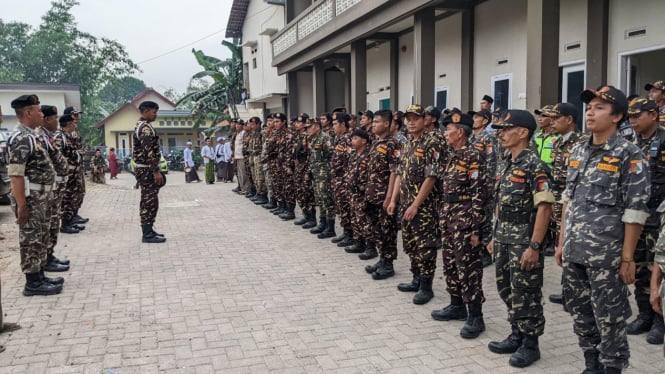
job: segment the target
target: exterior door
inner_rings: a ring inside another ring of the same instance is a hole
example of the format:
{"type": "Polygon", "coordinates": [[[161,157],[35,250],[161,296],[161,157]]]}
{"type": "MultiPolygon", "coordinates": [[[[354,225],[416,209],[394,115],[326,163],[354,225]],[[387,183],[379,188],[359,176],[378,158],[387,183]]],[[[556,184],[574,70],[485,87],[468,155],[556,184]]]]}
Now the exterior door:
{"type": "Polygon", "coordinates": [[[584,114],[584,106],[580,98],[580,94],[585,88],[585,63],[562,67],[562,90],[561,97],[563,102],[574,104],[578,110],[578,128],[581,132],[583,130],[584,114]]]}

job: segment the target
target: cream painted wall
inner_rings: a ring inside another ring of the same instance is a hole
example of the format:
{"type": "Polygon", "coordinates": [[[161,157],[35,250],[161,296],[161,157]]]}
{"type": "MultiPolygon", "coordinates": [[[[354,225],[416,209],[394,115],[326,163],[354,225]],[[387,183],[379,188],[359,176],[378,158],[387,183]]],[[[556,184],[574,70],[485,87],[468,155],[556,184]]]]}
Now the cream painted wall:
{"type": "Polygon", "coordinates": [[[448,107],[459,107],[461,102],[461,35],[462,19],[461,14],[459,14],[443,19],[435,24],[435,33],[436,31],[435,44],[436,48],[435,55],[435,89],[438,87],[448,87],[448,107]],[[439,76],[443,74],[447,75],[444,78],[439,76]]]}
{"type": "Polygon", "coordinates": [[[287,92],[286,75],[278,76],[277,69],[271,66],[272,58],[272,52],[270,40],[270,36],[262,35],[258,34],[267,28],[281,29],[284,25],[284,7],[280,6],[267,4],[262,0],[250,0],[242,31],[243,33],[243,43],[249,41],[257,41],[257,46],[253,48],[243,47],[243,62],[248,63],[249,85],[248,89],[251,97],[256,98],[272,93],[283,93],[287,92]],[[253,58],[256,58],[257,68],[253,67],[253,58]],[[256,52],[252,53],[255,48],[256,52]]]}
{"type": "MultiPolygon", "coordinates": [[[[15,116],[15,112],[11,107],[11,102],[18,97],[25,94],[29,94],[31,92],[13,91],[0,91],[0,105],[3,111],[3,121],[0,127],[12,131],[15,129],[18,124],[18,120],[15,116]]],[[[35,91],[42,105],[55,105],[58,110],[58,114],[62,115],[66,106],[65,101],[65,97],[63,92],[45,92],[35,91]]]]}
{"type": "MultiPolygon", "coordinates": [[[[379,109],[379,99],[390,98],[390,89],[386,89],[390,84],[390,42],[385,42],[377,47],[367,50],[367,90],[369,93],[367,96],[367,109],[374,111],[379,109]]],[[[394,103],[391,103],[391,108],[394,108],[394,103]]]]}
{"type": "Polygon", "coordinates": [[[526,34],[527,30],[526,21],[526,0],[492,0],[479,4],[475,9],[474,81],[474,108],[478,108],[482,95],[491,93],[491,76],[512,73],[511,93],[512,101],[512,108],[523,110],[526,106],[526,99],[518,99],[519,93],[526,93],[526,34]],[[497,65],[497,60],[508,59],[508,64],[497,65]]]}
{"type": "Polygon", "coordinates": [[[399,86],[398,101],[397,105],[391,102],[393,109],[398,109],[404,111],[411,102],[411,97],[414,91],[413,45],[413,40],[414,36],[413,31],[404,35],[399,38],[399,63],[398,76],[399,86]],[[406,50],[402,51],[405,46],[406,50]]]}
{"type": "Polygon", "coordinates": [[[617,0],[610,0],[609,19],[608,60],[608,84],[618,85],[619,68],[618,57],[620,53],[661,46],[665,49],[665,22],[665,3],[661,0],[640,0],[637,7],[633,1],[617,0]],[[626,39],[625,32],[630,29],[646,27],[647,34],[645,35],[626,39]]]}
{"type": "Polygon", "coordinates": [[[573,61],[586,60],[587,43],[586,41],[588,5],[586,1],[572,0],[560,0],[560,18],[559,41],[559,61],[560,65],[573,61]],[[580,43],[580,48],[574,49],[569,51],[565,51],[565,45],[580,43]]]}

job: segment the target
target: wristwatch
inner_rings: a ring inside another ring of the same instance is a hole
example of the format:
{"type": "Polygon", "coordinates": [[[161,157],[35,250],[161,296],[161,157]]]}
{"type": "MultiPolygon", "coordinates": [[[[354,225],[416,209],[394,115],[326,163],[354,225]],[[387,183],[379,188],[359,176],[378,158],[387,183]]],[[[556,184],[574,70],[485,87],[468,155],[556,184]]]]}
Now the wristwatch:
{"type": "Polygon", "coordinates": [[[537,251],[540,251],[542,248],[542,243],[537,242],[533,241],[532,240],[529,244],[529,247],[537,251]]]}

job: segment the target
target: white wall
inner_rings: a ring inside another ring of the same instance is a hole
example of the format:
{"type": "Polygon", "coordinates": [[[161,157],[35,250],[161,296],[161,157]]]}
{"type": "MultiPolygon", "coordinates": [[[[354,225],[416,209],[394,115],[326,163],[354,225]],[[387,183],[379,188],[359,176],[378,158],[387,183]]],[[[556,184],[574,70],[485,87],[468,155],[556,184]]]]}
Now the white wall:
{"type": "Polygon", "coordinates": [[[457,14],[439,21],[435,25],[435,78],[435,87],[448,87],[448,107],[459,107],[461,104],[461,46],[462,40],[461,36],[462,18],[461,14],[457,14]],[[439,77],[445,73],[446,77],[439,77]]]}
{"type": "Polygon", "coordinates": [[[287,93],[286,79],[286,75],[278,76],[277,69],[271,66],[272,58],[272,52],[270,40],[270,36],[263,35],[259,35],[264,29],[269,28],[281,29],[284,25],[284,7],[275,5],[270,5],[261,0],[250,0],[242,31],[243,33],[243,43],[250,41],[257,41],[257,46],[253,48],[247,47],[243,47],[243,62],[248,64],[249,86],[250,97],[257,98],[272,93],[287,93]],[[253,67],[253,58],[257,59],[257,68],[253,67]]]}
{"type": "Polygon", "coordinates": [[[586,39],[588,6],[586,1],[572,0],[560,0],[560,17],[559,40],[559,64],[563,65],[570,62],[584,60],[586,59],[587,43],[586,39]],[[580,43],[580,48],[567,51],[565,49],[565,44],[575,44],[580,43]]]}
{"type": "MultiPolygon", "coordinates": [[[[379,109],[379,99],[390,98],[390,89],[386,89],[390,84],[390,42],[385,42],[378,46],[367,50],[367,90],[369,93],[367,96],[367,109],[374,111],[379,109]]],[[[396,103],[391,103],[391,108],[394,108],[396,103]]]]}
{"type": "Polygon", "coordinates": [[[474,108],[478,108],[482,95],[491,93],[491,77],[500,74],[512,73],[512,108],[519,109],[526,109],[526,99],[518,99],[518,94],[526,92],[526,46],[527,42],[526,7],[526,0],[491,0],[478,5],[475,9],[474,78],[474,108]],[[508,64],[497,65],[497,60],[508,59],[508,64]]]}
{"type": "Polygon", "coordinates": [[[391,103],[392,108],[404,111],[411,102],[411,97],[414,91],[414,79],[413,56],[413,40],[414,36],[413,31],[404,35],[399,38],[399,59],[398,80],[399,84],[398,103],[391,103]]]}
{"type": "MultiPolygon", "coordinates": [[[[304,112],[314,116],[313,91],[313,75],[311,71],[298,71],[297,74],[297,97],[298,99],[297,112],[300,113],[304,112]]],[[[296,115],[297,113],[291,114],[296,115]]]]}

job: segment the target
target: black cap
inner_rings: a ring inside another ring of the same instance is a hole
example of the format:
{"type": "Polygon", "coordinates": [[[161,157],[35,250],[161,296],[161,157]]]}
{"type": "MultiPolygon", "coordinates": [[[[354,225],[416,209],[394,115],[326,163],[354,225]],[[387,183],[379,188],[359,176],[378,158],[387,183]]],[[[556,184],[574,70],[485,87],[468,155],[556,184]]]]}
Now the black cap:
{"type": "Polygon", "coordinates": [[[59,117],[59,123],[61,126],[73,121],[73,119],[71,115],[70,114],[66,114],[59,117]]]}
{"type": "Polygon", "coordinates": [[[362,129],[357,129],[352,132],[352,137],[355,136],[356,136],[360,137],[364,139],[368,142],[370,141],[370,136],[368,132],[362,129]]]}
{"type": "Polygon", "coordinates": [[[348,124],[350,117],[347,113],[343,112],[336,112],[332,114],[332,120],[337,120],[335,121],[346,123],[348,124]]]}
{"type": "Polygon", "coordinates": [[[362,111],[358,112],[358,115],[361,116],[365,115],[365,116],[369,118],[373,118],[374,114],[371,110],[364,110],[366,111],[362,111]]]}
{"type": "Polygon", "coordinates": [[[665,82],[662,80],[657,81],[652,83],[647,83],[645,86],[645,90],[649,91],[653,88],[655,88],[660,89],[660,90],[665,92],[665,82]]]}
{"type": "Polygon", "coordinates": [[[484,110],[476,111],[469,111],[467,114],[471,116],[477,115],[481,116],[489,121],[491,121],[492,114],[489,110],[483,109],[484,110]]]}
{"type": "Polygon", "coordinates": [[[55,116],[57,116],[57,107],[50,105],[42,105],[41,108],[42,114],[43,112],[44,117],[55,116]]]}
{"type": "MultiPolygon", "coordinates": [[[[77,111],[79,110],[75,107],[71,106],[67,107],[66,107],[63,113],[66,114],[80,114],[83,112],[77,111]]],[[[152,102],[149,102],[147,101],[140,104],[148,103],[147,104],[147,105],[151,105],[152,102]]],[[[157,105],[156,102],[155,105],[157,105]]],[[[157,107],[158,109],[158,106],[157,107]]]]}
{"type": "Polygon", "coordinates": [[[658,104],[653,100],[646,98],[637,97],[630,101],[627,112],[630,115],[638,114],[642,112],[654,112],[658,111],[658,104]]]}
{"type": "Polygon", "coordinates": [[[615,106],[617,112],[623,114],[624,118],[627,113],[628,103],[625,94],[620,90],[613,86],[600,86],[597,90],[587,89],[580,94],[580,97],[583,102],[587,104],[597,97],[615,106]]]}
{"type": "Polygon", "coordinates": [[[545,116],[553,117],[568,116],[573,116],[573,122],[577,123],[578,117],[578,110],[576,106],[570,103],[567,103],[559,103],[554,106],[545,116]]]}
{"type": "Polygon", "coordinates": [[[422,106],[418,104],[412,104],[407,107],[405,111],[405,116],[411,113],[416,114],[421,117],[424,117],[425,112],[422,106]]]}
{"type": "Polygon", "coordinates": [[[242,119],[238,119],[236,122],[239,124],[244,126],[246,124],[244,120],[242,119]]]}
{"type": "Polygon", "coordinates": [[[296,119],[297,122],[305,122],[310,118],[308,114],[306,113],[301,113],[296,119]]]}
{"type": "Polygon", "coordinates": [[[483,100],[489,103],[489,104],[493,104],[494,100],[491,96],[487,95],[485,95],[482,97],[482,101],[483,100]]]}
{"type": "Polygon", "coordinates": [[[287,122],[287,118],[285,114],[280,112],[276,112],[278,113],[274,113],[273,118],[273,119],[277,119],[285,122],[286,120],[287,122]]]}
{"type": "Polygon", "coordinates": [[[492,125],[493,128],[497,129],[513,127],[521,127],[526,128],[532,131],[536,131],[537,125],[535,119],[531,113],[525,110],[508,110],[504,118],[502,123],[492,125]]]}
{"type": "Polygon", "coordinates": [[[492,116],[501,117],[505,115],[507,111],[505,110],[501,107],[496,107],[492,112],[492,116]]]}
{"type": "Polygon", "coordinates": [[[32,94],[30,95],[24,95],[20,96],[12,101],[10,106],[14,109],[20,109],[31,106],[40,104],[39,99],[37,95],[32,94]]]}
{"type": "Polygon", "coordinates": [[[441,117],[441,111],[437,108],[433,106],[427,106],[424,111],[425,115],[429,114],[429,115],[438,119],[441,117]]]}

